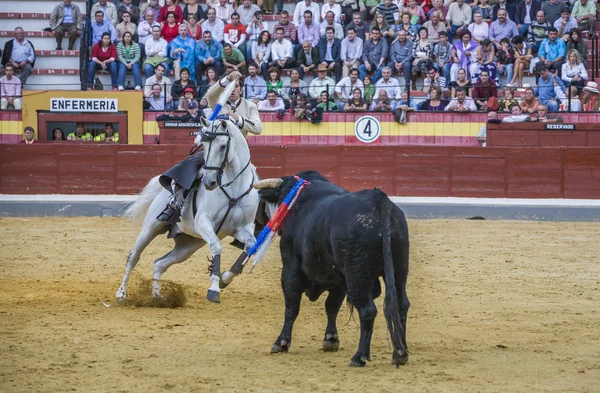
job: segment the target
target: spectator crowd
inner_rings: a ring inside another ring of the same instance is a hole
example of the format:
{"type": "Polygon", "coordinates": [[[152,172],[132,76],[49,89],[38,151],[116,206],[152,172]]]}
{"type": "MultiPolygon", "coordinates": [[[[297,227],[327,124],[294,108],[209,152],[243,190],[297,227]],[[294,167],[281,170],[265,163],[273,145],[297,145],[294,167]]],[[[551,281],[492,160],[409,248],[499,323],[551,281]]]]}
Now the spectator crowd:
{"type": "MultiPolygon", "coordinates": [[[[577,108],[588,110],[596,105],[586,103],[586,95],[597,94],[597,86],[588,74],[586,38],[594,37],[597,14],[596,5],[592,0],[327,0],[323,3],[305,0],[296,3],[292,14],[283,9],[283,1],[276,2],[280,17],[273,21],[265,21],[264,15],[276,12],[273,0],[260,2],[261,8],[251,0],[208,0],[200,4],[195,0],[147,0],[121,0],[116,7],[110,0],[98,0],[91,9],[89,31],[90,59],[87,68],[87,87],[91,90],[98,86],[96,75],[100,71],[109,73],[113,90],[126,90],[126,74],[132,74],[133,84],[130,88],[144,92],[145,108],[158,111],[185,110],[192,104],[201,109],[207,103],[201,99],[208,88],[228,72],[239,71],[244,75],[244,94],[264,111],[319,107],[325,110],[372,111],[410,110],[483,111],[510,111],[518,105],[526,112],[537,102],[552,112],[577,108]],[[528,73],[537,79],[534,90],[522,82],[528,73]],[[426,99],[416,105],[410,94],[422,90],[426,99]],[[520,103],[515,98],[515,90],[521,90],[524,96],[520,103]]],[[[14,39],[7,42],[3,52],[2,107],[20,108],[20,91],[35,61],[33,47],[18,27],[14,39]]],[[[52,11],[50,26],[60,51],[65,33],[69,33],[68,48],[72,49],[83,28],[81,10],[69,0],[65,0],[52,11]]]]}

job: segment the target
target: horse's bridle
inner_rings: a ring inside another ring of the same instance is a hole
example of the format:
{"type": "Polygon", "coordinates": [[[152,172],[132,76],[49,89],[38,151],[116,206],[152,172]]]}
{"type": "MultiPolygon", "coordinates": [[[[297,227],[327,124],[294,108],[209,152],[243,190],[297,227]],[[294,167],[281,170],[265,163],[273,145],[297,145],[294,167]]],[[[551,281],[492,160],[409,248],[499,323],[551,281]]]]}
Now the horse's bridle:
{"type": "MultiPolygon", "coordinates": [[[[224,217],[214,233],[218,233],[232,208],[245,196],[248,195],[253,188],[254,180],[254,173],[249,188],[242,194],[235,198],[231,197],[225,188],[230,186],[249,166],[251,162],[249,158],[247,163],[241,171],[230,181],[228,183],[222,184],[222,176],[227,163],[227,159],[229,154],[231,142],[231,136],[227,128],[223,131],[208,131],[201,134],[201,142],[210,142],[206,156],[205,164],[202,169],[209,170],[213,170],[218,171],[217,176],[217,184],[221,190],[229,200],[229,205],[224,217]],[[227,136],[227,143],[224,157],[219,167],[206,166],[212,147],[212,141],[218,136],[227,136]]],[[[214,130],[215,125],[215,121],[211,125],[214,130]]]]}

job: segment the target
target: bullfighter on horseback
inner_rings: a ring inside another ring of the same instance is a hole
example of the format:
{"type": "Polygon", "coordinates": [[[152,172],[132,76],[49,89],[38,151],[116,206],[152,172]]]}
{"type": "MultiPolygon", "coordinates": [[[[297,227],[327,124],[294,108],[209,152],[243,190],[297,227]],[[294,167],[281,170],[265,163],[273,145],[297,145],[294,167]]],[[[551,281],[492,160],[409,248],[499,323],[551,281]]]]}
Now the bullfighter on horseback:
{"type": "MultiPolygon", "coordinates": [[[[239,127],[243,136],[247,139],[247,133],[258,135],[262,133],[262,125],[257,106],[252,102],[242,97],[243,85],[243,78],[239,72],[233,71],[210,88],[205,95],[210,108],[215,108],[218,100],[223,91],[228,84],[237,81],[237,87],[233,90],[226,103],[219,114],[228,116],[231,121],[239,127]]],[[[170,169],[159,178],[160,184],[173,194],[168,203],[157,219],[172,224],[178,222],[181,209],[185,206],[187,195],[195,180],[198,172],[204,164],[204,156],[202,150],[183,160],[170,169]]]]}

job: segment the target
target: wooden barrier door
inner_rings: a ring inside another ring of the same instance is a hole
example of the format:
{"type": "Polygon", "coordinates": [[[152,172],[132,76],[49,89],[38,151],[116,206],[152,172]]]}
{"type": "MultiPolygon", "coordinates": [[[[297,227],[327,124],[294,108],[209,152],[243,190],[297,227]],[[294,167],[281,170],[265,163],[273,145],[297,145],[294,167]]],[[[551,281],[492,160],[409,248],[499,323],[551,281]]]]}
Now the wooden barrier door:
{"type": "Polygon", "coordinates": [[[39,127],[38,138],[40,142],[53,142],[51,132],[53,127],[58,123],[62,125],[61,130],[63,128],[65,140],[69,132],[74,132],[76,123],[82,123],[86,125],[86,131],[96,130],[103,130],[106,123],[111,123],[119,134],[119,144],[127,144],[127,113],[110,113],[94,114],[90,113],[84,114],[38,112],[38,123],[39,127]]]}

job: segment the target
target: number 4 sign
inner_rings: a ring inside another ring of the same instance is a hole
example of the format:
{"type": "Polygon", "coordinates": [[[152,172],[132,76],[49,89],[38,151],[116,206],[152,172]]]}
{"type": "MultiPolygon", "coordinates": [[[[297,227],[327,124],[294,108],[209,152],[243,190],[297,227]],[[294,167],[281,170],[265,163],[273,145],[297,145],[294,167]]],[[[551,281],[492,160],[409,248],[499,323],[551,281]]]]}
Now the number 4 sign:
{"type": "Polygon", "coordinates": [[[371,143],[377,140],[381,133],[381,126],[379,122],[375,117],[371,116],[362,116],[356,120],[355,125],[355,135],[361,142],[366,143],[371,143]]]}

